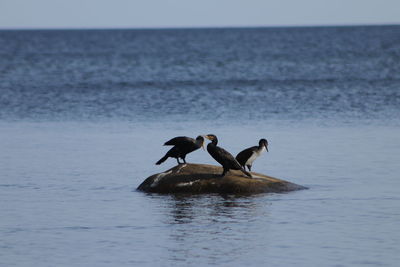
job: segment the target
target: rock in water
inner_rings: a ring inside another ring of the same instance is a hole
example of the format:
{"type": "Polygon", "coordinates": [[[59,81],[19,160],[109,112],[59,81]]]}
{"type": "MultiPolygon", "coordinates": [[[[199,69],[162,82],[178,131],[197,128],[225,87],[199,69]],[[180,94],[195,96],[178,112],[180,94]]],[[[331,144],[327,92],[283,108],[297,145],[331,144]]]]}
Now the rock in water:
{"type": "Polygon", "coordinates": [[[165,193],[214,193],[237,194],[246,194],[272,192],[277,193],[305,189],[306,187],[268,176],[262,174],[251,172],[253,179],[244,176],[242,172],[235,170],[230,170],[223,179],[219,176],[222,172],[222,167],[212,165],[200,164],[180,164],[162,173],[152,175],[145,180],[137,189],[144,192],[165,193]]]}

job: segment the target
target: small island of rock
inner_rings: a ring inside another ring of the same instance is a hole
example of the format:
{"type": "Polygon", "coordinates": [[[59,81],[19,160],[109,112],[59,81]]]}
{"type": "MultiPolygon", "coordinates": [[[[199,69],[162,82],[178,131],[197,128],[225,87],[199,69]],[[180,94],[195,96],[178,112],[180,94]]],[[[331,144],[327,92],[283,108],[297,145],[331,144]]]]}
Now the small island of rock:
{"type": "Polygon", "coordinates": [[[244,176],[242,172],[236,170],[232,170],[223,177],[219,177],[223,168],[214,165],[198,164],[180,164],[164,172],[152,175],[145,180],[137,189],[144,192],[163,193],[212,193],[235,194],[242,194],[265,193],[270,192],[277,193],[305,189],[306,187],[268,176],[259,173],[251,172],[253,179],[244,176]]]}

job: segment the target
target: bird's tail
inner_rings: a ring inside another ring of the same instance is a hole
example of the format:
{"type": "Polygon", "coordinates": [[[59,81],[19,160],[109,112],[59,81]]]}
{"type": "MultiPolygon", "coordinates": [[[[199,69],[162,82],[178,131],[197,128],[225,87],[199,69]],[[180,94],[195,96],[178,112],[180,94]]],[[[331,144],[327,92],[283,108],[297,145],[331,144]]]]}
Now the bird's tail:
{"type": "Polygon", "coordinates": [[[162,163],[166,160],[167,160],[168,156],[169,155],[165,155],[165,156],[160,159],[160,160],[156,162],[156,165],[160,165],[162,163]]]}

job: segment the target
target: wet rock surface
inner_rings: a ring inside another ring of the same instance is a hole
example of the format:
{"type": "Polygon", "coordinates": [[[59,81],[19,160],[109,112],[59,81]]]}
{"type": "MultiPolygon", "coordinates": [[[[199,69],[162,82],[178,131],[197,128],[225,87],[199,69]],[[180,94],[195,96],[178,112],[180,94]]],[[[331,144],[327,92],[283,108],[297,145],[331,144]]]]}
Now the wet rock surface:
{"type": "Polygon", "coordinates": [[[306,187],[283,180],[257,173],[251,172],[253,179],[246,177],[241,171],[233,170],[229,171],[224,177],[219,177],[222,172],[222,167],[212,165],[200,164],[181,164],[161,173],[155,174],[149,177],[137,188],[139,191],[159,193],[215,193],[238,194],[247,194],[273,192],[276,193],[307,189],[306,187]]]}

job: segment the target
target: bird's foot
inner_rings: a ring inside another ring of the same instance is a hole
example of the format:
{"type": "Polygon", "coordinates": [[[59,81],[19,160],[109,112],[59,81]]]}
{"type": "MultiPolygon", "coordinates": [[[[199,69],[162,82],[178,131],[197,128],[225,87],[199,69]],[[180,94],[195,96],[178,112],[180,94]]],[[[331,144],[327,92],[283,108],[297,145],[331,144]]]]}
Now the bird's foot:
{"type": "Polygon", "coordinates": [[[250,172],[244,171],[241,172],[245,175],[246,178],[252,179],[253,178],[250,172]]]}

